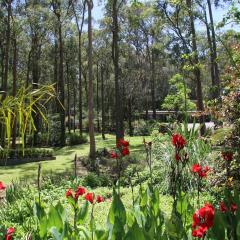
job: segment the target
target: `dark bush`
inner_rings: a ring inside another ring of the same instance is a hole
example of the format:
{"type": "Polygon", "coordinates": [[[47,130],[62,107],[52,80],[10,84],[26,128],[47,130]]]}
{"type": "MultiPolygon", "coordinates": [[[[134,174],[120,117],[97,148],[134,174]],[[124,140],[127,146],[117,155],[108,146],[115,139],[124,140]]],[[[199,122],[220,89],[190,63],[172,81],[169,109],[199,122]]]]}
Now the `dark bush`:
{"type": "Polygon", "coordinates": [[[20,163],[25,163],[27,159],[28,161],[26,162],[31,162],[31,158],[34,162],[34,159],[40,160],[44,160],[46,158],[52,158],[53,156],[53,151],[49,149],[32,148],[26,149],[18,148],[20,149],[1,149],[0,152],[0,165],[12,165],[20,163]]]}
{"type": "Polygon", "coordinates": [[[76,133],[70,133],[67,138],[67,144],[70,146],[77,145],[85,143],[87,143],[88,140],[86,135],[80,136],[80,134],[76,133]]]}
{"type": "MultiPolygon", "coordinates": [[[[50,142],[50,138],[48,133],[39,133],[37,137],[37,146],[47,146],[51,145],[50,142]]],[[[31,135],[27,137],[27,143],[26,141],[27,146],[33,146],[33,136],[31,135]]]]}
{"type": "Polygon", "coordinates": [[[90,173],[84,177],[83,181],[83,185],[86,186],[93,188],[104,186],[109,186],[111,185],[111,181],[109,177],[106,175],[102,174],[98,175],[94,173],[90,173]]]}

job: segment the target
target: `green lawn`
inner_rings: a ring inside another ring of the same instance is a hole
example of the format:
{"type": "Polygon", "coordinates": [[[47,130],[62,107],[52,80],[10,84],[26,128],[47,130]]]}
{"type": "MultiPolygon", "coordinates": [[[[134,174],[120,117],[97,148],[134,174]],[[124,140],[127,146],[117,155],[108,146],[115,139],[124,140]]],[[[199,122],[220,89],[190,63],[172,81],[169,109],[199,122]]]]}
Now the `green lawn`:
{"type": "MultiPolygon", "coordinates": [[[[60,149],[56,149],[55,152],[56,160],[42,162],[42,166],[43,174],[60,173],[66,172],[67,175],[72,169],[72,165],[75,154],[79,156],[87,156],[89,151],[89,143],[85,144],[69,147],[65,147],[60,149]]],[[[7,184],[12,181],[22,179],[27,180],[31,180],[36,177],[38,165],[38,163],[29,163],[15,166],[0,167],[0,180],[7,184]]],[[[105,147],[108,149],[114,148],[115,144],[115,137],[112,135],[106,135],[106,140],[104,141],[102,140],[101,135],[96,135],[96,141],[97,149],[105,147]]],[[[130,148],[132,153],[136,153],[140,151],[144,151],[143,144],[143,137],[126,137],[125,139],[130,141],[130,148]]]]}

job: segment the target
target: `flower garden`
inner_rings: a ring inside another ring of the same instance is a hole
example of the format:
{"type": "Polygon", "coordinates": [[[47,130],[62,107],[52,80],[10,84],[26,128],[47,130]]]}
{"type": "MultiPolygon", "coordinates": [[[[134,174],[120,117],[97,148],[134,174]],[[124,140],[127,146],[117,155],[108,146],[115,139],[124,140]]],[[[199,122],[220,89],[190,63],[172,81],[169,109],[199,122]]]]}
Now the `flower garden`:
{"type": "Polygon", "coordinates": [[[79,178],[62,180],[60,186],[55,186],[53,182],[44,183],[38,182],[33,186],[28,185],[23,188],[15,184],[7,186],[0,181],[1,205],[1,222],[5,225],[1,226],[1,239],[92,239],[159,239],[240,239],[240,196],[231,176],[231,168],[236,160],[236,153],[228,149],[223,149],[215,152],[215,160],[223,164],[225,183],[218,186],[213,186],[218,170],[214,166],[214,161],[209,160],[213,157],[209,143],[204,139],[199,138],[189,131],[178,131],[178,133],[166,134],[153,133],[152,140],[148,142],[144,139],[142,144],[145,150],[146,162],[145,166],[147,173],[144,181],[135,163],[130,172],[124,165],[131,156],[131,143],[122,139],[118,141],[114,149],[109,150],[108,158],[116,163],[116,179],[111,188],[99,189],[92,189],[86,186],[82,186],[79,178]],[[161,190],[161,184],[157,183],[156,174],[164,174],[168,185],[164,184],[165,191],[161,190]],[[170,166],[158,172],[161,164],[170,166]],[[47,198],[44,194],[51,195],[51,191],[56,192],[53,196],[47,198]],[[168,202],[163,206],[161,198],[168,202]],[[104,214],[99,212],[99,208],[103,211],[109,211],[104,214]],[[21,211],[21,216],[14,216],[21,211]],[[19,205],[14,208],[13,204],[19,205]],[[4,217],[3,214],[10,214],[4,217]]]}
{"type": "Polygon", "coordinates": [[[0,7],[0,240],[240,240],[240,30],[240,0],[207,0],[203,1],[151,0],[0,0],[0,7]]]}

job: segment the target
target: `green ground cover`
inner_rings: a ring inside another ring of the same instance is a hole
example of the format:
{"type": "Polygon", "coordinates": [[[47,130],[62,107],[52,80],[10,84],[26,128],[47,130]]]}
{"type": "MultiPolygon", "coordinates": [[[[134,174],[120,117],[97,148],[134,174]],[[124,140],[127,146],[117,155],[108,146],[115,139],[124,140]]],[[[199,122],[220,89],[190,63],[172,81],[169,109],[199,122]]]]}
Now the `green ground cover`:
{"type": "MultiPolygon", "coordinates": [[[[89,149],[89,143],[73,146],[69,146],[59,149],[54,149],[56,158],[56,160],[46,161],[42,162],[42,169],[44,175],[51,174],[56,174],[66,172],[71,172],[73,165],[73,160],[75,155],[84,157],[88,155],[89,149]]],[[[0,172],[1,180],[7,184],[8,184],[12,181],[17,180],[32,180],[36,178],[38,163],[29,163],[25,164],[13,166],[0,167],[0,172]]],[[[126,139],[130,141],[131,149],[131,153],[136,156],[144,150],[143,143],[143,137],[131,137],[127,136],[126,139]]],[[[115,144],[115,139],[114,135],[110,135],[106,135],[106,140],[102,140],[101,135],[96,135],[96,140],[97,150],[105,147],[110,150],[110,149],[114,148],[115,144]]]]}

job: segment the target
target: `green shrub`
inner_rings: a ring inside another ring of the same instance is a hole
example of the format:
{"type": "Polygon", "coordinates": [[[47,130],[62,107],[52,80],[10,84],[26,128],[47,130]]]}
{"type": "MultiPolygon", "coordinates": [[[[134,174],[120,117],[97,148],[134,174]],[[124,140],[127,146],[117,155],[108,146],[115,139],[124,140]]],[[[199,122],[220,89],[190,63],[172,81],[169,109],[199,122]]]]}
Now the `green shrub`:
{"type": "MultiPolygon", "coordinates": [[[[45,158],[52,157],[53,157],[53,150],[49,149],[33,148],[29,148],[22,150],[24,149],[21,148],[17,149],[1,149],[0,152],[0,166],[7,165],[13,165],[21,163],[26,162],[25,160],[30,159],[36,159],[43,158],[42,161],[45,158]]],[[[29,162],[31,161],[26,161],[29,162]]]]}
{"type": "Polygon", "coordinates": [[[102,174],[98,175],[95,173],[90,173],[83,178],[83,182],[82,182],[84,186],[87,186],[93,188],[104,186],[109,186],[111,185],[111,181],[109,177],[106,175],[102,174]]]}
{"type": "Polygon", "coordinates": [[[52,146],[60,146],[61,142],[60,143],[61,133],[61,123],[59,117],[60,116],[52,116],[49,121],[49,144],[52,146]]]}
{"type": "Polygon", "coordinates": [[[67,143],[70,147],[71,146],[87,143],[88,141],[87,136],[85,135],[81,136],[80,134],[76,133],[70,133],[67,138],[67,143]]]}
{"type": "MultiPolygon", "coordinates": [[[[37,146],[48,146],[50,141],[49,138],[49,134],[47,133],[38,133],[37,140],[37,146]]],[[[27,141],[26,142],[27,146],[33,146],[33,135],[31,135],[27,137],[27,141]]]]}
{"type": "Polygon", "coordinates": [[[166,110],[181,111],[188,110],[194,110],[196,109],[196,105],[189,99],[189,95],[191,91],[186,85],[184,81],[183,76],[179,74],[175,74],[169,81],[170,86],[169,93],[165,98],[163,104],[162,103],[162,108],[166,110]]]}
{"type": "Polygon", "coordinates": [[[151,132],[150,129],[150,127],[147,121],[141,120],[137,121],[136,120],[133,124],[134,130],[134,136],[149,136],[151,132]]]}

